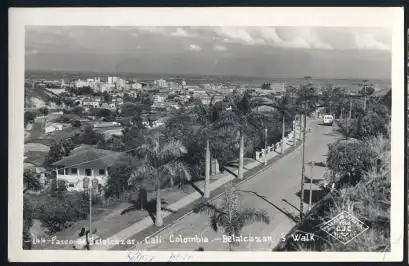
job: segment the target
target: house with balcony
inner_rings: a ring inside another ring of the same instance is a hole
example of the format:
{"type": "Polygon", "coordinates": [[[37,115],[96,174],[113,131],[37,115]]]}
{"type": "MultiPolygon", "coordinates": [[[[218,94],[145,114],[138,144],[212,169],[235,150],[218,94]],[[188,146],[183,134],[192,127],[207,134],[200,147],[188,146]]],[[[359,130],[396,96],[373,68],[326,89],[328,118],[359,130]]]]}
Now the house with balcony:
{"type": "Polygon", "coordinates": [[[84,191],[84,177],[93,182],[97,181],[98,186],[97,187],[99,192],[103,193],[103,188],[106,184],[109,177],[109,172],[110,168],[120,161],[124,161],[128,158],[126,154],[127,153],[110,151],[109,150],[97,149],[91,146],[87,146],[82,148],[74,149],[70,155],[52,164],[57,169],[57,180],[65,180],[67,183],[67,190],[72,191],[84,191]]]}

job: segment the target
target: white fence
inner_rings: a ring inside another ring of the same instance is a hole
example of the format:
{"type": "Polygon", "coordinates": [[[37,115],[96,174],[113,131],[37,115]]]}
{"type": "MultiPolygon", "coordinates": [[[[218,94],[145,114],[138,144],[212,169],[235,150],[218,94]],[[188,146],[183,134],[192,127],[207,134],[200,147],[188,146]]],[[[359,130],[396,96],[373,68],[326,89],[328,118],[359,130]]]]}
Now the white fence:
{"type": "Polygon", "coordinates": [[[293,120],[293,130],[287,134],[287,136],[282,139],[278,142],[270,145],[260,151],[256,151],[255,154],[255,159],[259,161],[264,160],[264,156],[268,156],[269,160],[270,159],[281,153],[281,147],[283,144],[283,151],[285,151],[288,147],[293,146],[294,146],[294,137],[298,138],[295,141],[299,140],[301,137],[300,131],[299,124],[297,120],[293,120]]]}

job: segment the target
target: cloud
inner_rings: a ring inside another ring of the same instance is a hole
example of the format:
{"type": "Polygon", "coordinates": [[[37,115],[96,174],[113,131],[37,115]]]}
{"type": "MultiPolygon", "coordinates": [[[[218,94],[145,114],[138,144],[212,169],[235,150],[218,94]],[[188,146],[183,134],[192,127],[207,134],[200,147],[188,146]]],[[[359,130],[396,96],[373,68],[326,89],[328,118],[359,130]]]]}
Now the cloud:
{"type": "Polygon", "coordinates": [[[245,28],[235,27],[216,27],[214,28],[215,34],[217,34],[224,42],[241,43],[250,45],[261,44],[265,41],[259,38],[253,38],[249,31],[248,32],[245,28]]]}
{"type": "Polygon", "coordinates": [[[189,50],[194,51],[201,51],[201,47],[198,46],[194,44],[190,44],[189,46],[189,50]]]}
{"type": "Polygon", "coordinates": [[[176,31],[170,33],[171,36],[180,37],[187,37],[191,35],[188,32],[181,28],[177,28],[176,31]]]}
{"type": "Polygon", "coordinates": [[[390,50],[391,48],[390,46],[377,40],[372,34],[368,33],[363,34],[359,34],[355,33],[354,38],[355,36],[355,44],[358,49],[362,49],[381,50],[390,50]]]}
{"type": "Polygon", "coordinates": [[[214,45],[214,50],[221,51],[226,51],[227,50],[225,46],[221,45],[214,45]]]}
{"type": "Polygon", "coordinates": [[[279,36],[275,28],[266,28],[262,27],[264,28],[260,28],[259,32],[266,42],[270,41],[275,45],[280,47],[291,48],[306,48],[325,49],[329,50],[334,48],[330,44],[323,42],[316,33],[315,33],[309,28],[304,29],[300,29],[289,34],[289,40],[285,40],[279,36]]]}

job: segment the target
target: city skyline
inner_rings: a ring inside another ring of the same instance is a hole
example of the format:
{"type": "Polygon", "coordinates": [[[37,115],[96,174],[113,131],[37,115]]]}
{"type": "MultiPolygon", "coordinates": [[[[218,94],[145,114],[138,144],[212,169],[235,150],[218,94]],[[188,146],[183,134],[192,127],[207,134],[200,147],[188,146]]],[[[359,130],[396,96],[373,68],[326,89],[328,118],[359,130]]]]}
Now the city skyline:
{"type": "Polygon", "coordinates": [[[391,65],[391,36],[387,29],[373,28],[274,27],[133,27],[37,26],[26,27],[26,71],[45,71],[50,70],[63,71],[116,72],[192,75],[265,77],[297,77],[310,76],[322,78],[357,79],[367,78],[390,79],[391,65]]]}

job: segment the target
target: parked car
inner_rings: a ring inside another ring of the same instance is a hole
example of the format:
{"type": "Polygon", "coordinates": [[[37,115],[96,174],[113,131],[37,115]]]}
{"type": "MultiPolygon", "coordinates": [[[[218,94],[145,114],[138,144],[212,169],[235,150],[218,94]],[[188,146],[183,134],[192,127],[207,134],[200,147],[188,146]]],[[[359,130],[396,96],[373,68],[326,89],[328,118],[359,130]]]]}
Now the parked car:
{"type": "Polygon", "coordinates": [[[324,115],[323,122],[324,125],[327,125],[332,126],[332,125],[334,121],[334,117],[331,115],[324,115]]]}

